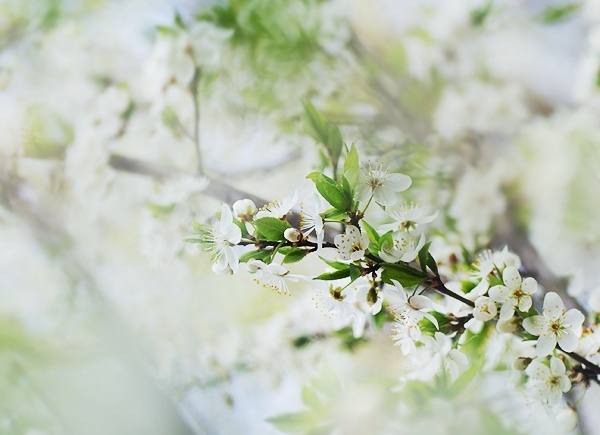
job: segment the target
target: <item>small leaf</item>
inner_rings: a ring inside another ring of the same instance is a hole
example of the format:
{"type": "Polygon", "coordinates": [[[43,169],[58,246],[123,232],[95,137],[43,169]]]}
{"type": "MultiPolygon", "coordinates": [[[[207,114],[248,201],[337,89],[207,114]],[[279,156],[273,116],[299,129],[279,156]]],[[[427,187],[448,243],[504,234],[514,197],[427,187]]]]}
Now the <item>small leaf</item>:
{"type": "Polygon", "coordinates": [[[431,244],[431,242],[427,242],[421,249],[418,254],[419,262],[421,269],[423,273],[426,273],[426,270],[428,258],[429,253],[428,250],[431,244]]]}
{"type": "Polygon", "coordinates": [[[281,263],[293,263],[301,261],[309,252],[305,249],[296,248],[292,248],[288,253],[286,253],[284,258],[281,263]]]}
{"type": "Polygon", "coordinates": [[[290,224],[286,221],[283,221],[276,218],[270,217],[263,217],[253,222],[253,224],[261,236],[260,238],[267,241],[284,241],[284,233],[286,229],[291,228],[290,224]]]}
{"type": "Polygon", "coordinates": [[[255,259],[259,260],[263,260],[263,261],[271,255],[273,251],[271,250],[252,250],[241,255],[238,262],[243,263],[247,262],[250,260],[255,259]]]}
{"type": "Polygon", "coordinates": [[[448,391],[450,397],[455,397],[466,389],[474,378],[481,368],[483,364],[484,358],[480,356],[474,363],[470,363],[468,368],[462,373],[450,387],[448,391]]]}
{"type": "Polygon", "coordinates": [[[307,175],[306,178],[312,180],[314,182],[317,178],[320,173],[321,172],[316,171],[314,172],[312,172],[307,175]]]}
{"type": "Polygon", "coordinates": [[[295,434],[303,433],[311,427],[311,413],[304,411],[303,412],[283,414],[268,418],[266,420],[278,429],[284,432],[295,434]]]}
{"type": "Polygon", "coordinates": [[[323,405],[322,404],[317,395],[312,389],[306,386],[303,386],[301,392],[301,398],[303,403],[309,408],[316,409],[323,405]]]}
{"type": "Polygon", "coordinates": [[[582,6],[579,4],[571,4],[567,5],[547,8],[540,16],[541,21],[545,23],[550,24],[556,23],[567,19],[582,6]]]}
{"type": "Polygon", "coordinates": [[[352,188],[349,182],[345,176],[341,176],[341,184],[344,195],[352,200],[353,200],[353,196],[354,197],[352,188]]]}
{"type": "Polygon", "coordinates": [[[336,126],[330,126],[329,129],[326,145],[329,155],[331,159],[332,167],[337,168],[338,163],[344,143],[339,128],[336,126]]]}
{"type": "Polygon", "coordinates": [[[359,167],[359,158],[357,150],[355,145],[353,143],[347,155],[346,159],[344,163],[344,173],[352,169],[358,169],[359,167]]]}
{"type": "Polygon", "coordinates": [[[150,202],[147,203],[147,208],[151,211],[154,217],[159,217],[164,216],[169,214],[174,211],[175,205],[176,204],[166,205],[161,205],[150,202]]]}
{"type": "Polygon", "coordinates": [[[380,250],[380,237],[375,229],[369,224],[364,220],[362,220],[362,225],[369,238],[370,243],[376,248],[376,252],[380,250]]]}
{"type": "Polygon", "coordinates": [[[303,104],[305,112],[303,118],[303,124],[305,132],[315,139],[319,143],[327,145],[329,138],[329,133],[326,125],[315,108],[310,101],[306,100],[303,104]]]}
{"type": "Polygon", "coordinates": [[[412,287],[417,285],[424,281],[428,276],[419,270],[403,264],[382,263],[383,271],[381,277],[383,281],[389,284],[393,284],[392,280],[397,281],[405,287],[412,287]]]}
{"type": "Polygon", "coordinates": [[[320,256],[318,257],[323,261],[329,266],[337,270],[343,270],[348,268],[348,264],[343,263],[334,261],[328,260],[320,256]]]}
{"type": "Polygon", "coordinates": [[[341,187],[332,179],[321,173],[316,177],[315,184],[317,189],[324,199],[328,201],[332,206],[341,211],[347,211],[351,208],[352,198],[345,195],[341,187]]]}
{"type": "Polygon", "coordinates": [[[351,280],[354,281],[361,276],[361,272],[359,268],[353,264],[350,264],[349,267],[349,271],[351,280]]]}
{"type": "Polygon", "coordinates": [[[333,272],[324,273],[314,278],[314,279],[321,280],[334,280],[346,278],[350,276],[350,272],[349,267],[345,269],[337,270],[333,272]]]}

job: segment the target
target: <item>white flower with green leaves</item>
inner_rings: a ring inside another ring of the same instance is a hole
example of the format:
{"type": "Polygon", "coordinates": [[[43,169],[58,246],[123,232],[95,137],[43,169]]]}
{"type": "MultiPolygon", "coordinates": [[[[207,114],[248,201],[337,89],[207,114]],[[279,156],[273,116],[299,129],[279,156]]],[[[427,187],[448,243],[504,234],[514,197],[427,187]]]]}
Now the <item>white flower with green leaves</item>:
{"type": "Polygon", "coordinates": [[[441,332],[437,331],[434,335],[434,337],[428,336],[423,336],[420,341],[436,353],[440,358],[442,364],[453,383],[458,377],[461,370],[460,366],[466,367],[468,364],[468,358],[465,354],[458,350],[453,348],[452,339],[441,332]]]}
{"type": "Polygon", "coordinates": [[[571,309],[565,312],[564,304],[558,293],[550,292],[545,295],[542,315],[538,315],[526,318],[523,322],[524,329],[531,334],[539,336],[536,346],[536,352],[538,356],[545,356],[551,354],[557,344],[566,352],[572,352],[578,347],[578,338],[581,334],[582,326],[584,320],[584,316],[578,309],[571,309]]]}
{"type": "Polygon", "coordinates": [[[239,265],[239,257],[233,246],[240,243],[242,234],[240,229],[233,221],[232,213],[228,205],[223,204],[221,208],[221,213],[220,220],[212,226],[202,226],[198,241],[203,250],[210,253],[212,257],[213,266],[212,268],[215,273],[219,274],[236,273],[239,265]]]}
{"type": "Polygon", "coordinates": [[[389,174],[387,169],[384,169],[382,162],[373,166],[370,162],[368,167],[362,169],[359,176],[358,183],[356,187],[356,198],[360,201],[367,201],[372,198],[378,203],[383,206],[391,206],[397,203],[395,193],[404,191],[409,188],[412,183],[411,177],[398,173],[389,174]]]}
{"type": "Polygon", "coordinates": [[[324,221],[320,214],[326,210],[319,195],[313,192],[311,200],[308,204],[301,203],[300,206],[301,210],[300,215],[300,229],[305,238],[306,237],[314,232],[317,239],[318,252],[322,247],[324,236],[324,221]]]}
{"type": "Polygon", "coordinates": [[[396,232],[392,234],[392,243],[386,240],[382,242],[379,254],[380,258],[385,261],[391,263],[395,263],[399,261],[408,262],[413,261],[417,256],[420,250],[425,245],[425,238],[422,234],[417,240],[417,235],[403,231],[401,232],[396,232]]]}
{"type": "Polygon", "coordinates": [[[550,367],[544,364],[537,359],[532,361],[524,371],[529,377],[526,387],[529,396],[535,400],[537,400],[549,406],[555,405],[560,401],[562,394],[568,392],[571,388],[571,383],[569,379],[566,375],[566,369],[563,361],[553,356],[550,360],[550,367]]]}
{"type": "Polygon", "coordinates": [[[298,200],[298,191],[296,190],[291,198],[285,197],[279,199],[260,208],[256,215],[256,220],[264,217],[272,217],[277,219],[281,219],[291,212],[293,208],[296,204],[298,200]]]}
{"type": "Polygon", "coordinates": [[[369,245],[369,240],[368,236],[365,232],[361,232],[359,228],[352,225],[348,225],[344,233],[338,235],[334,238],[334,242],[338,250],[339,257],[343,260],[357,261],[363,258],[365,254],[365,252],[369,245]]]}
{"type": "Polygon", "coordinates": [[[439,326],[436,318],[427,312],[434,306],[432,300],[425,296],[421,295],[413,295],[409,296],[400,282],[393,280],[394,288],[387,287],[385,291],[387,301],[389,305],[389,309],[394,315],[399,322],[409,326],[414,326],[418,327],[418,323],[421,319],[426,318],[438,328],[439,326]]]}
{"type": "Polygon", "coordinates": [[[513,316],[516,308],[523,312],[528,311],[532,305],[532,301],[531,297],[537,290],[537,281],[533,278],[529,277],[522,279],[518,270],[514,266],[509,266],[504,269],[502,274],[504,285],[496,285],[489,289],[489,296],[495,301],[503,304],[500,313],[500,320],[506,320],[513,316]]]}

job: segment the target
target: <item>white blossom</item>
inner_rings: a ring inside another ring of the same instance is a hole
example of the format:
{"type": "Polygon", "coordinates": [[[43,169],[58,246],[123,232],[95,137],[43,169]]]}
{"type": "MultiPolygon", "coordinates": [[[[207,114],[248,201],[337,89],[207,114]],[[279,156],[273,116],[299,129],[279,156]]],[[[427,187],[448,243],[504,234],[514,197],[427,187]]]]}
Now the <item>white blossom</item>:
{"type": "Polygon", "coordinates": [[[439,331],[435,333],[434,337],[428,336],[423,336],[420,341],[433,350],[437,354],[439,355],[452,382],[456,380],[460,372],[460,366],[468,366],[468,359],[466,355],[458,350],[452,347],[452,339],[439,331]]]}
{"type": "Polygon", "coordinates": [[[495,301],[503,304],[500,313],[500,319],[505,320],[513,316],[516,307],[523,312],[529,311],[532,305],[531,295],[537,291],[537,283],[535,279],[530,277],[523,279],[517,269],[513,265],[505,268],[502,274],[504,285],[496,285],[489,289],[489,295],[495,301]]]}
{"type": "Polygon", "coordinates": [[[397,201],[395,195],[396,192],[401,192],[409,188],[412,182],[410,177],[401,173],[388,174],[388,170],[383,168],[383,164],[372,166],[370,162],[367,168],[363,168],[359,176],[358,184],[356,188],[356,196],[359,201],[364,201],[368,200],[372,197],[375,201],[383,206],[390,206],[396,204],[397,201]]]}
{"type": "Polygon", "coordinates": [[[523,322],[523,326],[527,332],[539,336],[537,343],[536,350],[538,356],[545,356],[550,354],[558,343],[563,350],[567,352],[572,352],[577,348],[579,336],[584,318],[583,314],[576,309],[571,309],[565,312],[563,301],[557,293],[551,292],[545,295],[542,315],[538,315],[526,318],[523,322]]]}
{"type": "Polygon", "coordinates": [[[473,310],[473,315],[475,319],[484,322],[488,321],[492,319],[496,316],[497,312],[497,308],[494,301],[490,298],[485,296],[480,296],[475,302],[475,306],[473,310]]]}
{"type": "Polygon", "coordinates": [[[260,208],[256,215],[256,220],[264,217],[272,217],[278,219],[282,218],[292,211],[292,209],[296,204],[298,200],[298,192],[296,189],[292,198],[286,197],[281,198],[260,208]]]}
{"type": "Polygon", "coordinates": [[[223,204],[221,210],[221,214],[220,221],[215,224],[211,230],[201,234],[203,248],[212,255],[213,267],[213,271],[216,273],[230,272],[237,273],[239,264],[239,257],[233,246],[237,245],[241,240],[241,230],[233,221],[233,217],[231,211],[227,205],[223,204]]]}
{"type": "Polygon", "coordinates": [[[336,235],[334,242],[338,249],[338,253],[341,259],[344,260],[357,261],[364,257],[365,252],[369,245],[369,240],[368,236],[365,232],[361,232],[358,227],[352,225],[348,225],[344,233],[336,235]]]}
{"type": "Polygon", "coordinates": [[[256,275],[255,282],[266,288],[281,294],[290,295],[288,287],[287,281],[297,282],[300,276],[290,274],[289,271],[280,264],[276,263],[267,264],[260,260],[253,259],[247,262],[247,270],[251,273],[255,273],[256,275]]]}
{"type": "Polygon", "coordinates": [[[391,245],[388,241],[384,241],[381,245],[379,253],[380,258],[386,262],[393,263],[400,261],[407,262],[413,261],[417,256],[420,250],[425,245],[425,238],[422,233],[417,242],[417,235],[411,234],[403,231],[392,233],[392,241],[391,245]]]}
{"type": "Polygon", "coordinates": [[[409,204],[403,203],[384,210],[390,217],[394,219],[394,223],[385,224],[379,227],[380,233],[385,233],[389,231],[405,231],[412,230],[419,226],[419,225],[432,222],[437,216],[438,212],[425,216],[423,211],[418,204],[409,204]]]}
{"type": "Polygon", "coordinates": [[[550,406],[557,404],[560,400],[562,393],[568,392],[571,388],[571,383],[565,373],[566,369],[564,363],[558,358],[552,357],[550,360],[550,368],[536,359],[530,363],[525,372],[529,377],[526,387],[529,394],[533,399],[540,401],[550,406]]]}
{"type": "Polygon", "coordinates": [[[255,204],[252,200],[248,199],[243,199],[235,202],[232,206],[233,212],[236,218],[245,221],[250,221],[257,212],[257,208],[255,204]]]}
{"type": "Polygon", "coordinates": [[[324,222],[320,214],[325,211],[320,196],[313,192],[312,196],[312,200],[307,206],[303,203],[300,204],[301,211],[300,214],[300,229],[305,237],[314,232],[317,239],[318,252],[322,247],[324,236],[324,222]]]}

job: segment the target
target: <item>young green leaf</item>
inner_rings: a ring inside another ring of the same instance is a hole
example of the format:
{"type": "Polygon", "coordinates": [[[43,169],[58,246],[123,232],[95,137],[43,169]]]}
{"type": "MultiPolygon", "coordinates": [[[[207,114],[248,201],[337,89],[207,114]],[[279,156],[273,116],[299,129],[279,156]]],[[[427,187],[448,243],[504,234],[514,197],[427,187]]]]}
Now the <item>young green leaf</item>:
{"type": "Polygon", "coordinates": [[[286,253],[282,261],[282,263],[293,263],[301,261],[308,253],[307,249],[293,248],[286,253]]]}
{"type": "Polygon", "coordinates": [[[335,280],[349,277],[350,276],[350,272],[349,267],[345,269],[337,270],[333,272],[325,273],[324,273],[320,275],[313,279],[322,280],[335,280]]]}
{"type": "Polygon", "coordinates": [[[252,250],[241,255],[238,262],[243,263],[247,262],[250,260],[255,259],[264,261],[266,259],[271,255],[273,251],[271,250],[252,250]]]}
{"type": "Polygon", "coordinates": [[[350,264],[349,267],[349,271],[351,280],[354,281],[361,276],[361,272],[359,268],[353,264],[350,264]]]}
{"type": "Polygon", "coordinates": [[[316,109],[309,100],[303,102],[304,109],[303,124],[305,132],[315,139],[316,142],[327,145],[329,140],[329,132],[327,126],[320,116],[316,109]]]}
{"type": "Polygon", "coordinates": [[[341,211],[349,211],[351,207],[352,199],[351,197],[346,196],[341,186],[332,179],[323,174],[319,174],[316,179],[315,182],[316,187],[319,192],[332,206],[341,211]]]}
{"type": "Polygon", "coordinates": [[[417,285],[424,281],[428,276],[421,271],[404,264],[382,263],[383,272],[381,277],[384,282],[389,284],[393,284],[392,280],[397,281],[405,287],[412,287],[417,285]]]}
{"type": "Polygon", "coordinates": [[[370,243],[375,247],[378,252],[380,248],[380,237],[376,230],[369,224],[364,220],[363,219],[362,224],[364,230],[367,234],[369,238],[370,243]]]}
{"type": "Polygon", "coordinates": [[[337,270],[343,270],[348,268],[348,264],[334,261],[328,260],[320,256],[318,257],[329,266],[337,270]]]}
{"type": "Polygon", "coordinates": [[[287,221],[283,221],[272,217],[263,217],[253,222],[254,225],[259,234],[261,239],[268,241],[280,241],[284,240],[284,234],[285,230],[291,227],[287,221]]]}
{"type": "Polygon", "coordinates": [[[355,145],[353,144],[352,143],[350,150],[347,155],[344,164],[344,173],[349,170],[354,169],[358,169],[359,167],[359,158],[357,150],[355,145]]]}
{"type": "Polygon", "coordinates": [[[337,168],[338,163],[344,143],[339,128],[336,126],[330,126],[326,144],[326,147],[330,156],[333,168],[337,168]]]}

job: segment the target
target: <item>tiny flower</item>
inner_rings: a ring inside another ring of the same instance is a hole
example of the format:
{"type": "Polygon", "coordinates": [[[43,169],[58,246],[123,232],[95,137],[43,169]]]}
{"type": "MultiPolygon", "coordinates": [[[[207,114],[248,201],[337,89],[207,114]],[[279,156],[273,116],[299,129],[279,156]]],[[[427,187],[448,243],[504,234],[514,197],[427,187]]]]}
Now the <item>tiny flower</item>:
{"type": "Polygon", "coordinates": [[[473,278],[479,281],[475,288],[468,294],[472,296],[470,297],[476,298],[485,294],[489,288],[488,276],[493,273],[495,267],[494,265],[492,251],[488,250],[485,250],[479,254],[474,264],[471,274],[473,278]]]}
{"type": "Polygon", "coordinates": [[[379,255],[381,259],[387,262],[394,263],[399,261],[408,262],[414,260],[425,243],[425,238],[422,234],[417,243],[417,236],[406,232],[397,232],[392,235],[393,244],[386,241],[382,243],[379,255]]]}
{"type": "Polygon", "coordinates": [[[531,295],[537,291],[537,281],[530,277],[522,279],[518,271],[515,267],[509,266],[504,269],[502,274],[505,285],[497,285],[489,289],[489,294],[492,299],[497,302],[503,303],[500,313],[500,319],[505,320],[513,316],[516,307],[523,312],[528,311],[532,305],[531,295]]]}
{"type": "Polygon", "coordinates": [[[297,282],[300,277],[296,275],[291,275],[288,270],[284,268],[281,264],[276,263],[266,264],[259,260],[250,260],[247,264],[247,270],[251,273],[256,273],[255,282],[268,289],[273,290],[281,294],[290,295],[287,283],[286,281],[297,282]]]}
{"type": "Polygon", "coordinates": [[[295,206],[298,200],[298,191],[295,192],[292,198],[285,197],[277,200],[262,207],[256,214],[256,218],[259,219],[265,217],[273,217],[279,219],[281,219],[291,212],[292,208],[295,206]]]}
{"type": "Polygon", "coordinates": [[[395,316],[397,321],[408,326],[413,326],[418,328],[417,324],[421,319],[426,318],[438,328],[439,326],[436,318],[432,315],[426,312],[433,307],[433,302],[425,296],[421,295],[414,295],[409,297],[403,287],[399,282],[392,280],[394,284],[394,288],[387,287],[384,291],[386,295],[386,300],[388,301],[390,310],[395,316]]]}
{"type": "Polygon", "coordinates": [[[494,301],[490,297],[480,296],[475,302],[475,306],[473,310],[473,315],[475,319],[481,321],[485,322],[491,320],[496,316],[497,312],[497,308],[494,301]]]}
{"type": "Polygon", "coordinates": [[[361,233],[358,227],[349,224],[346,228],[345,233],[339,234],[335,237],[334,242],[338,249],[341,259],[346,260],[357,261],[364,257],[365,251],[369,245],[369,239],[367,233],[361,233]]]}
{"type": "Polygon", "coordinates": [[[502,272],[505,267],[511,266],[517,269],[521,266],[521,260],[519,256],[509,251],[506,245],[502,251],[495,251],[492,256],[493,262],[496,267],[502,272]]]}
{"type": "Polygon", "coordinates": [[[235,202],[232,207],[234,215],[239,219],[245,221],[250,221],[257,212],[257,208],[255,204],[252,200],[248,199],[243,199],[235,202]]]}
{"type": "Polygon", "coordinates": [[[204,250],[212,255],[213,271],[218,274],[229,273],[237,273],[239,262],[238,254],[233,247],[241,241],[241,229],[234,223],[231,211],[227,205],[223,203],[222,207],[220,221],[215,224],[212,228],[209,227],[200,234],[201,245],[204,250]]]}
{"type": "Polygon", "coordinates": [[[423,210],[416,204],[406,205],[408,204],[404,203],[385,210],[388,215],[393,218],[395,222],[383,225],[379,229],[380,233],[385,233],[389,231],[407,231],[415,229],[418,225],[432,222],[437,216],[439,212],[426,216],[424,216],[423,210]]]}
{"type": "Polygon", "coordinates": [[[527,384],[529,394],[532,398],[548,405],[552,406],[558,403],[563,393],[568,392],[571,388],[571,383],[565,374],[566,370],[564,363],[558,358],[552,357],[550,360],[550,368],[537,360],[532,361],[524,371],[529,377],[527,384]]]}
{"type": "Polygon", "coordinates": [[[421,338],[421,342],[438,354],[439,354],[443,361],[447,372],[452,382],[456,380],[460,372],[460,369],[459,365],[464,366],[468,366],[468,359],[465,354],[452,347],[452,339],[439,331],[435,333],[435,337],[425,336],[421,338]]]}
{"type": "Polygon", "coordinates": [[[387,168],[384,171],[382,163],[374,167],[369,163],[368,168],[364,168],[361,172],[356,190],[357,199],[360,201],[368,200],[372,197],[380,204],[384,206],[390,206],[396,203],[395,192],[401,192],[409,188],[412,182],[409,176],[402,174],[388,174],[387,168]]]}
{"type": "Polygon", "coordinates": [[[289,228],[284,231],[284,235],[285,239],[293,243],[295,243],[301,241],[303,237],[302,233],[297,229],[295,228],[289,228]]]}
{"type": "Polygon", "coordinates": [[[523,322],[524,329],[531,334],[539,336],[536,347],[537,356],[545,356],[550,354],[556,346],[557,342],[565,352],[572,352],[578,347],[578,337],[581,333],[581,329],[584,318],[583,314],[576,309],[571,309],[565,312],[563,301],[557,293],[551,292],[545,295],[542,315],[538,315],[526,318],[523,322]]]}
{"type": "Polygon", "coordinates": [[[324,208],[319,195],[313,193],[313,201],[307,206],[300,204],[301,209],[300,218],[300,229],[305,237],[314,232],[317,238],[318,251],[321,249],[324,237],[324,223],[320,213],[324,211],[323,208],[324,208]]]}

